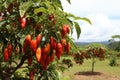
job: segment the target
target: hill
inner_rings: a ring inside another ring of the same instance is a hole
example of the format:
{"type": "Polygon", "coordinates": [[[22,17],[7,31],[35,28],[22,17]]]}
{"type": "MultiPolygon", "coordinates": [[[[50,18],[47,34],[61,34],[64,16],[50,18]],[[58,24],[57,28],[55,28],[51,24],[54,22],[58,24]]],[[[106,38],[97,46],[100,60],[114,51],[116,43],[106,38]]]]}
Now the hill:
{"type": "Polygon", "coordinates": [[[93,43],[98,43],[106,45],[110,44],[109,43],[108,41],[103,41],[99,42],[74,42],[76,45],[83,46],[93,43]]]}

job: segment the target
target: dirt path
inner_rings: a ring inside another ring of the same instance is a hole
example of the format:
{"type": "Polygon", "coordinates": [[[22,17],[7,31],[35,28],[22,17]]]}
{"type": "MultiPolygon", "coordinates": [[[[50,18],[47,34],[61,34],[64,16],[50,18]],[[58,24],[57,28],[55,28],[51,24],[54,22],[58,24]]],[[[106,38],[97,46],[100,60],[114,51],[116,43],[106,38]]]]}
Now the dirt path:
{"type": "Polygon", "coordinates": [[[94,73],[88,72],[78,72],[80,73],[75,73],[73,77],[73,80],[120,80],[120,76],[113,76],[115,75],[112,76],[105,73],[95,72],[94,73]]]}

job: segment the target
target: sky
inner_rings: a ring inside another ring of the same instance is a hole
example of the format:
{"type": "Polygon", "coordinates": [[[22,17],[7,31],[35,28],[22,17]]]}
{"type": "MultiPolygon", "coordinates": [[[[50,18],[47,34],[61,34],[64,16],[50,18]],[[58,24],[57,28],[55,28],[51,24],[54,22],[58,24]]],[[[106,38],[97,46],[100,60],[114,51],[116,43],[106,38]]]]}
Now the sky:
{"type": "Polygon", "coordinates": [[[120,35],[120,0],[71,0],[71,4],[70,4],[65,0],[61,0],[62,2],[62,6],[63,4],[64,11],[68,12],[80,17],[87,17],[92,23],[92,25],[91,25],[84,21],[79,21],[79,22],[81,29],[81,34],[79,39],[78,40],[76,34],[75,30],[72,36],[75,40],[75,41],[88,42],[105,41],[107,41],[112,38],[110,37],[113,35],[120,35]]]}

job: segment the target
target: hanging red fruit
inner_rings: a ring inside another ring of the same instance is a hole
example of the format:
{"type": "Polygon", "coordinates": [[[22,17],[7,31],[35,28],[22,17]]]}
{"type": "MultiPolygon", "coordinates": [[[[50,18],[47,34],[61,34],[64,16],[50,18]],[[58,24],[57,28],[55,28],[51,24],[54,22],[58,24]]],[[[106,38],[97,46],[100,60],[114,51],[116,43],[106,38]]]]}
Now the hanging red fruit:
{"type": "Polygon", "coordinates": [[[41,42],[42,36],[41,34],[38,34],[36,38],[37,44],[39,44],[41,42]]]}
{"type": "Polygon", "coordinates": [[[58,59],[59,60],[63,50],[62,49],[62,44],[61,43],[57,43],[56,50],[56,55],[58,59]]]}
{"type": "Polygon", "coordinates": [[[21,18],[21,28],[24,29],[26,25],[26,18],[21,18]]]}
{"type": "Polygon", "coordinates": [[[8,53],[10,57],[12,54],[12,44],[11,43],[7,45],[9,46],[7,47],[8,49],[8,53]]]}
{"type": "Polygon", "coordinates": [[[37,48],[37,43],[36,39],[32,39],[34,40],[31,40],[31,45],[30,46],[33,53],[35,53],[37,48]]]}
{"type": "Polygon", "coordinates": [[[32,63],[32,56],[29,56],[28,61],[28,62],[29,67],[32,63]]]}
{"type": "Polygon", "coordinates": [[[5,48],[3,53],[4,59],[6,62],[8,61],[9,57],[8,48],[5,48]]]}
{"type": "Polygon", "coordinates": [[[37,48],[36,53],[36,59],[38,63],[40,63],[41,57],[41,48],[39,48],[41,47],[37,48]]]}

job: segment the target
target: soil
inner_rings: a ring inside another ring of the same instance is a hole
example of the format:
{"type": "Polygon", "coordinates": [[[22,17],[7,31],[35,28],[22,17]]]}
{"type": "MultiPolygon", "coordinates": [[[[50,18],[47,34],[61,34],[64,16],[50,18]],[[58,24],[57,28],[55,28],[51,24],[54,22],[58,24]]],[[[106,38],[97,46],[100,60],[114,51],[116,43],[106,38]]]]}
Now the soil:
{"type": "Polygon", "coordinates": [[[113,76],[106,73],[100,72],[78,72],[74,74],[73,79],[74,80],[120,80],[120,76],[117,76],[113,75],[113,76]]]}

